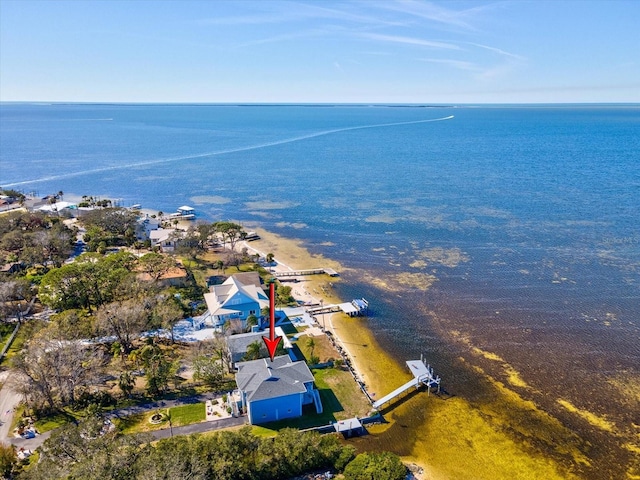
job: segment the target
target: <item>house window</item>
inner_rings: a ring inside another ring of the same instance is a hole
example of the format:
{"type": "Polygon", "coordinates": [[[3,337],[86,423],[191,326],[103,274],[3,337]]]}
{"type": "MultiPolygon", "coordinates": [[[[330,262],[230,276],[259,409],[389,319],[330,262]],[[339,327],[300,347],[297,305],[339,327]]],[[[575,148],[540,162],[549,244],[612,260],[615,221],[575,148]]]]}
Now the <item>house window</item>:
{"type": "Polygon", "coordinates": [[[256,310],[250,310],[249,313],[249,315],[256,315],[256,310]]]}

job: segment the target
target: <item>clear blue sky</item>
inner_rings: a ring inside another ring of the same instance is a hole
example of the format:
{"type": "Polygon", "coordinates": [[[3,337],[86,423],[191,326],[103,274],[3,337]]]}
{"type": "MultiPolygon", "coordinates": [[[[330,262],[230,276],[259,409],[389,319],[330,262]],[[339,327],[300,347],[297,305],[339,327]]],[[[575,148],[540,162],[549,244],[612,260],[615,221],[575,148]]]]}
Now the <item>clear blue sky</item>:
{"type": "Polygon", "coordinates": [[[0,101],[211,102],[343,102],[452,103],[541,102],[640,102],[640,0],[526,1],[423,1],[419,0],[317,1],[58,1],[0,0],[0,101]]]}

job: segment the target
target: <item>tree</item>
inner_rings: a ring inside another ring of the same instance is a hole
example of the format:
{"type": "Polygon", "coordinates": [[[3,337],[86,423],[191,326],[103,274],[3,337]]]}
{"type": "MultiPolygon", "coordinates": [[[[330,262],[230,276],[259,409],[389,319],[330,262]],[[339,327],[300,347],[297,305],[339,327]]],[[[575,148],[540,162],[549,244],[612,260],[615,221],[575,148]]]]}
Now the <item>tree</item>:
{"type": "Polygon", "coordinates": [[[156,282],[164,275],[176,266],[176,262],[171,257],[161,254],[152,252],[141,257],[138,262],[139,267],[142,272],[148,274],[152,281],[156,282]]]}
{"type": "Polygon", "coordinates": [[[95,202],[107,208],[90,210],[83,217],[83,221],[86,227],[86,232],[84,239],[87,244],[88,251],[95,251],[102,241],[108,246],[131,245],[135,242],[135,233],[137,225],[138,214],[128,209],[117,207],[109,207],[110,201],[95,202]]]}
{"type": "Polygon", "coordinates": [[[193,260],[197,259],[198,255],[205,251],[202,242],[201,244],[200,236],[197,230],[192,225],[185,233],[181,230],[175,230],[170,237],[172,241],[174,241],[176,246],[174,250],[177,254],[187,256],[193,260]]]}
{"type": "Polygon", "coordinates": [[[249,333],[253,327],[257,325],[258,325],[258,319],[254,314],[250,314],[247,318],[247,323],[246,321],[247,327],[246,329],[249,333]]]}
{"type": "Polygon", "coordinates": [[[277,284],[275,301],[276,305],[287,305],[291,303],[295,300],[291,294],[292,289],[290,286],[286,286],[279,284],[277,284]]]}
{"type": "Polygon", "coordinates": [[[152,438],[147,434],[123,435],[116,431],[105,432],[102,418],[93,416],[74,424],[68,424],[53,431],[51,437],[45,441],[41,448],[42,452],[41,461],[27,471],[27,478],[44,479],[62,478],[92,480],[136,479],[139,473],[138,464],[139,460],[148,455],[150,446],[140,446],[147,444],[152,438]]]}
{"type": "Polygon", "coordinates": [[[22,302],[29,301],[32,299],[33,295],[29,282],[23,279],[14,279],[16,280],[11,280],[0,282],[0,320],[6,320],[11,317],[20,315],[23,309],[22,302]]]}
{"type": "Polygon", "coordinates": [[[255,360],[263,358],[264,354],[263,350],[264,342],[260,341],[256,341],[248,345],[246,353],[242,359],[246,361],[255,360]]]}
{"type": "Polygon", "coordinates": [[[274,261],[274,254],[272,253],[268,253],[266,256],[266,261],[269,265],[270,264],[274,261]]]}
{"type": "Polygon", "coordinates": [[[223,363],[220,359],[213,355],[198,355],[193,362],[193,372],[194,370],[193,378],[196,380],[202,381],[208,385],[214,387],[224,378],[224,368],[223,363]]]}
{"type": "Polygon", "coordinates": [[[154,324],[170,331],[171,342],[175,343],[174,334],[174,325],[180,320],[184,318],[184,312],[180,305],[174,296],[168,296],[170,297],[163,298],[158,301],[152,311],[152,320],[154,324]]]}
{"type": "Polygon", "coordinates": [[[97,347],[85,345],[79,342],[64,341],[50,338],[51,330],[44,329],[31,339],[26,349],[14,359],[14,368],[20,380],[16,385],[31,405],[38,406],[46,405],[53,410],[70,404],[75,401],[77,388],[96,386],[102,382],[100,376],[105,363],[103,354],[97,347]]]}
{"type": "Polygon", "coordinates": [[[225,265],[224,261],[223,261],[219,259],[215,262],[215,266],[218,271],[218,272],[223,271],[224,274],[224,270],[223,270],[225,265]]]}
{"type": "Polygon", "coordinates": [[[375,453],[371,452],[357,455],[346,467],[344,471],[344,476],[346,480],[368,480],[372,479],[379,480],[403,480],[406,476],[406,468],[397,455],[389,452],[375,453]]]}
{"type": "Polygon", "coordinates": [[[7,445],[3,443],[0,443],[0,472],[1,478],[10,478],[11,473],[14,467],[17,463],[17,456],[14,447],[11,445],[7,445]]]}
{"type": "Polygon", "coordinates": [[[239,267],[241,262],[241,257],[236,252],[230,251],[225,255],[225,259],[224,263],[225,267],[230,267],[235,266],[238,271],[240,271],[239,267]]]}
{"type": "Polygon", "coordinates": [[[121,302],[115,302],[104,305],[97,310],[96,315],[96,325],[98,332],[115,336],[122,347],[124,353],[127,354],[132,351],[133,341],[149,325],[150,315],[150,307],[138,299],[129,299],[121,302]]]}
{"type": "Polygon", "coordinates": [[[144,346],[140,355],[142,359],[145,370],[145,375],[147,382],[147,392],[153,396],[158,395],[166,389],[168,385],[169,379],[175,371],[175,367],[169,360],[160,347],[154,344],[144,346]]]}
{"type": "Polygon", "coordinates": [[[135,385],[135,378],[131,371],[123,371],[120,375],[118,381],[118,385],[120,389],[126,397],[130,397],[135,385]]]}
{"type": "Polygon", "coordinates": [[[310,349],[310,357],[313,357],[314,355],[314,350],[316,345],[314,339],[310,335],[306,342],[306,346],[310,349]]]}
{"type": "Polygon", "coordinates": [[[192,437],[178,436],[158,442],[153,448],[148,448],[148,454],[140,459],[137,480],[171,480],[175,479],[206,480],[213,478],[206,474],[208,467],[202,457],[202,452],[196,448],[196,440],[192,437]]]}
{"type": "Polygon", "coordinates": [[[90,338],[93,333],[92,317],[88,315],[86,310],[80,309],[69,309],[50,316],[51,323],[50,325],[56,329],[57,337],[64,340],[76,340],[90,338]]]}
{"type": "Polygon", "coordinates": [[[232,222],[216,222],[214,225],[216,231],[222,234],[223,240],[224,243],[229,242],[231,251],[235,250],[235,245],[241,238],[246,237],[246,233],[243,229],[242,226],[232,222]]]}
{"type": "Polygon", "coordinates": [[[43,304],[58,310],[63,310],[75,308],[86,308],[90,312],[96,307],[130,295],[131,287],[126,278],[134,278],[132,270],[136,260],[134,256],[126,251],[104,257],[88,254],[83,255],[74,262],[51,270],[42,277],[39,290],[39,297],[43,304]]]}

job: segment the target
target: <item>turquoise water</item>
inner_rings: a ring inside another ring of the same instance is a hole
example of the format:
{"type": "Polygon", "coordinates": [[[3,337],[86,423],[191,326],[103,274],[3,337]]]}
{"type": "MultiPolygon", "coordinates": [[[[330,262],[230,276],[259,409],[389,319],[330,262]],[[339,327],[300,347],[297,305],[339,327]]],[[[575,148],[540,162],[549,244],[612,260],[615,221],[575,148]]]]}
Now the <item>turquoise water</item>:
{"type": "Polygon", "coordinates": [[[0,185],[43,195],[61,190],[78,195],[99,195],[168,212],[185,203],[195,207],[200,219],[233,219],[305,240],[312,250],[341,261],[346,268],[339,293],[346,298],[366,296],[373,305],[370,327],[400,361],[426,352],[453,393],[471,398],[477,393],[454,366],[454,357],[468,355],[469,345],[497,354],[520,373],[532,391],[543,392],[535,400],[553,410],[558,393],[580,408],[610,418],[620,430],[632,431],[640,401],[602,386],[617,376],[638,378],[640,366],[640,106],[470,106],[429,108],[394,106],[63,105],[3,104],[0,109],[0,185]]]}

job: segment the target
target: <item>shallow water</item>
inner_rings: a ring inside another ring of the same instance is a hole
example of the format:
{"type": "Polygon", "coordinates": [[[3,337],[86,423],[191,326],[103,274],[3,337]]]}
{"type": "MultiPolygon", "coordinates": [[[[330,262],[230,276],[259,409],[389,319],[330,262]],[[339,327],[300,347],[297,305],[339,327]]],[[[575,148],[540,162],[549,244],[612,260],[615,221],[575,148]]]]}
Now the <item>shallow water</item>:
{"type": "MultiPolygon", "coordinates": [[[[532,401],[577,436],[590,467],[577,460],[578,455],[557,452],[539,440],[525,439],[534,451],[544,452],[590,478],[619,478],[638,474],[640,334],[640,110],[639,106],[496,106],[449,108],[313,106],[24,105],[4,104],[0,107],[0,185],[44,194],[58,192],[107,196],[127,205],[138,203],[167,212],[190,203],[204,219],[233,219],[304,240],[311,250],[340,261],[346,269],[337,290],[344,299],[366,296],[373,304],[369,324],[377,340],[401,363],[424,352],[455,396],[479,411],[483,405],[494,405],[490,423],[521,439],[506,402],[496,398],[502,384],[525,401],[532,401]]],[[[409,425],[431,421],[426,418],[404,422],[409,425]]]]}

